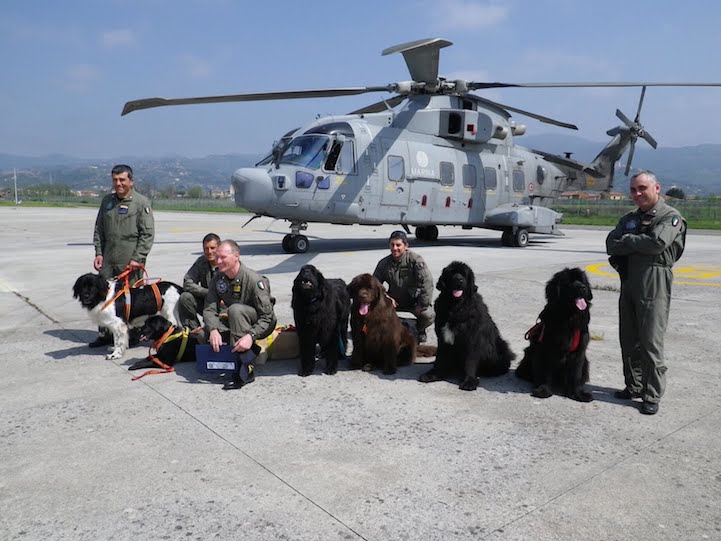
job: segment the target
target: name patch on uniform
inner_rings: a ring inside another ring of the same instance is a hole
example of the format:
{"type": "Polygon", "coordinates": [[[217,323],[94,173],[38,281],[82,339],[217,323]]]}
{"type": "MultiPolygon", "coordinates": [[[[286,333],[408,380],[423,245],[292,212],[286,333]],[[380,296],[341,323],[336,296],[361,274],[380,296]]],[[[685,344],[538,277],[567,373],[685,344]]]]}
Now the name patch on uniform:
{"type": "Polygon", "coordinates": [[[262,290],[265,290],[266,288],[263,282],[264,281],[258,281],[257,284],[258,288],[262,290]]]}
{"type": "Polygon", "coordinates": [[[128,214],[129,210],[129,207],[126,205],[122,205],[118,206],[118,214],[123,215],[128,214]]]}
{"type": "Polygon", "coordinates": [[[228,291],[228,282],[224,280],[219,280],[217,283],[216,288],[219,293],[224,293],[228,291]]]}
{"type": "Polygon", "coordinates": [[[671,223],[673,227],[677,227],[680,222],[679,218],[676,216],[675,215],[672,219],[671,223]]]}

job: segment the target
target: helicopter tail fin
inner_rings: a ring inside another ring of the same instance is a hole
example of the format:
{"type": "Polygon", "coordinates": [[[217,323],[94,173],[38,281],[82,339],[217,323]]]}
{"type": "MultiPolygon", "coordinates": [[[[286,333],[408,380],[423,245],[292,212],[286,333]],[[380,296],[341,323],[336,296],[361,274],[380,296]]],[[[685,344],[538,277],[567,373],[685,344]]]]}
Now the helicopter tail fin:
{"type": "Polygon", "coordinates": [[[650,146],[655,149],[658,145],[655,140],[643,127],[640,122],[640,114],[647,86],[643,86],[636,115],[633,121],[617,109],[615,114],[624,124],[611,129],[606,133],[613,138],[609,143],[598,155],[591,164],[583,170],[592,177],[587,179],[587,184],[595,190],[610,191],[613,186],[615,164],[621,158],[628,147],[629,149],[624,175],[628,176],[631,166],[634,154],[636,140],[640,137],[647,141],[650,146]]]}

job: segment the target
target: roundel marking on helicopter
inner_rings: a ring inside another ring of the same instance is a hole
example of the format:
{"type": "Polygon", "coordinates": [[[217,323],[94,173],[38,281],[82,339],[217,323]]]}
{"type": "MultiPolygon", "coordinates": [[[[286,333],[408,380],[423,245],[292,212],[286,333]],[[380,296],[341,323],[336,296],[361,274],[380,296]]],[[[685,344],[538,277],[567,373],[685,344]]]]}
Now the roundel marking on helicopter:
{"type": "Polygon", "coordinates": [[[534,186],[532,182],[531,181],[528,185],[528,190],[529,192],[533,192],[534,188],[534,186]]]}
{"type": "Polygon", "coordinates": [[[421,168],[423,168],[427,167],[429,163],[429,159],[427,155],[424,151],[420,150],[416,152],[416,160],[418,164],[421,168]]]}

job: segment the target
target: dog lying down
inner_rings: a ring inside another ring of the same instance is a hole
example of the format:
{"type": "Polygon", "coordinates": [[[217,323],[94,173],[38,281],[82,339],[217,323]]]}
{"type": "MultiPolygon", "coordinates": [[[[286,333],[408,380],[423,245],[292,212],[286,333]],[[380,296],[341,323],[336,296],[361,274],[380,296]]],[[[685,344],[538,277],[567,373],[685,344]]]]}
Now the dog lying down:
{"type": "MultiPolygon", "coordinates": [[[[156,358],[163,364],[171,367],[180,362],[196,362],[196,346],[198,342],[199,333],[191,333],[188,328],[176,327],[163,316],[157,315],[148,318],[140,330],[140,340],[152,340],[156,358]]],[[[158,367],[158,363],[154,362],[150,356],[131,365],[128,369],[135,370],[158,367]]]]}
{"type": "Polygon", "coordinates": [[[182,288],[171,282],[160,282],[152,286],[130,288],[130,302],[129,317],[126,318],[126,296],[122,293],[123,283],[103,278],[99,274],[87,273],[78,278],[73,287],[73,294],[87,311],[93,324],[109,329],[113,337],[113,344],[111,352],[107,354],[106,359],[120,359],[129,345],[129,329],[140,327],[149,316],[159,314],[171,321],[178,321],[177,305],[182,288]],[[160,298],[156,298],[155,288],[157,289],[160,298]]]}

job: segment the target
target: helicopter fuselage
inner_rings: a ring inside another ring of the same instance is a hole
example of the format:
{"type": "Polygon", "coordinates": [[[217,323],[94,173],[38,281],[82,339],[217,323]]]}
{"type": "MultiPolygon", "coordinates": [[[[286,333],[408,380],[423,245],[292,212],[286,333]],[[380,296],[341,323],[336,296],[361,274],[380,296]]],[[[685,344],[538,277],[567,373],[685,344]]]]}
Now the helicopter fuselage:
{"type": "Polygon", "coordinates": [[[398,224],[420,228],[451,225],[513,231],[523,227],[527,232],[554,233],[561,216],[547,208],[557,195],[570,187],[585,188],[587,178],[572,161],[566,166],[550,162],[542,155],[513,143],[514,137],[523,133],[525,127],[511,122],[506,111],[468,96],[413,96],[403,110],[369,114],[323,117],[296,131],[278,144],[271,155],[256,167],[236,170],[232,179],[237,205],[257,214],[290,220],[297,234],[300,223],[327,222],[342,224],[398,224]]]}

